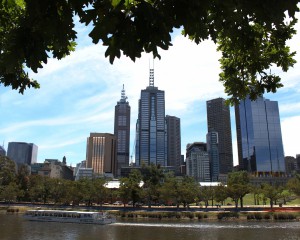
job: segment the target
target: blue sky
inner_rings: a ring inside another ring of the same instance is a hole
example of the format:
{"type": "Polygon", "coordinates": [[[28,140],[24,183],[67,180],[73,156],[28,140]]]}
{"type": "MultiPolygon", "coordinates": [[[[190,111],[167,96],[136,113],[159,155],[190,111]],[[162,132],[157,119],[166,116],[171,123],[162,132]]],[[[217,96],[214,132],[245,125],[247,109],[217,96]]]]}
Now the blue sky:
{"type": "MultiPolygon", "coordinates": [[[[60,61],[52,59],[36,74],[30,73],[31,77],[39,81],[41,88],[37,90],[28,88],[23,95],[0,84],[0,144],[7,148],[8,142],[17,141],[35,143],[38,147],[38,162],[42,162],[46,159],[61,159],[66,156],[68,164],[73,166],[86,158],[86,140],[91,132],[102,132],[113,133],[114,121],[114,108],[121,95],[122,86],[124,83],[126,93],[131,109],[131,140],[130,153],[133,151],[135,132],[135,126],[138,110],[137,108],[141,90],[146,88],[149,83],[149,64],[153,56],[145,54],[134,63],[128,58],[124,56],[116,60],[112,66],[104,56],[105,48],[100,45],[93,45],[88,35],[90,29],[82,25],[77,24],[76,30],[78,34],[78,45],[74,53],[60,61]]],[[[173,46],[167,51],[159,51],[163,59],[154,61],[154,85],[165,91],[166,103],[166,114],[176,116],[181,119],[182,153],[185,153],[186,144],[196,141],[205,141],[207,129],[206,112],[206,101],[218,97],[225,97],[222,84],[218,80],[218,75],[220,71],[218,60],[220,56],[212,42],[206,41],[198,45],[183,37],[177,31],[173,36],[173,46]]],[[[284,87],[275,94],[268,94],[264,97],[279,102],[280,115],[285,155],[294,156],[300,153],[300,145],[298,140],[300,135],[300,52],[296,57],[298,63],[287,73],[280,73],[284,87]]],[[[234,164],[238,164],[237,153],[234,112],[231,108],[232,137],[234,156],[234,164]]],[[[289,43],[293,51],[299,52],[300,32],[289,43]]],[[[300,31],[300,23],[296,27],[300,31]]]]}

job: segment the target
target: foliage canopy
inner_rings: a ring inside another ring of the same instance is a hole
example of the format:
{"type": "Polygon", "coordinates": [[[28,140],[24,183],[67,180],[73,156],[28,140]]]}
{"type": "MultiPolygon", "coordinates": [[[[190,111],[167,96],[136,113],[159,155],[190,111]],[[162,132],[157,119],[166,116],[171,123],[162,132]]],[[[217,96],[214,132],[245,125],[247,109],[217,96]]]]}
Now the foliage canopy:
{"type": "Polygon", "coordinates": [[[230,0],[224,1],[218,0],[93,0],[3,0],[0,3],[0,82],[5,86],[10,86],[22,93],[29,87],[39,88],[38,82],[29,78],[26,68],[36,72],[50,57],[61,59],[75,49],[77,34],[74,28],[74,16],[78,16],[81,23],[93,26],[89,35],[95,44],[101,42],[106,48],[105,55],[112,64],[115,58],[119,58],[122,54],[129,57],[134,61],[141,56],[142,52],[153,53],[154,57],[160,58],[158,48],[166,50],[171,46],[171,34],[175,28],[181,28],[183,35],[198,44],[204,40],[210,39],[218,45],[218,50],[222,52],[220,81],[224,84],[226,93],[230,96],[231,104],[248,95],[253,99],[267,91],[276,92],[277,88],[282,87],[280,77],[269,71],[272,65],[276,65],[286,72],[295,62],[294,58],[295,53],[291,52],[285,42],[295,34],[294,26],[296,22],[295,13],[299,11],[298,0],[281,1],[275,0],[230,0]]]}

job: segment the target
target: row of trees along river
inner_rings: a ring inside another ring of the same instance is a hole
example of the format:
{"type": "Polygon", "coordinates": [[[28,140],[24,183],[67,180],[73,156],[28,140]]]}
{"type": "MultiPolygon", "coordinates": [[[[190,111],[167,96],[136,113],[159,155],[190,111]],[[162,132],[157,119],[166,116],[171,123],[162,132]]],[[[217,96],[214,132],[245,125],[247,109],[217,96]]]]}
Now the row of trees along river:
{"type": "Polygon", "coordinates": [[[37,175],[30,175],[27,168],[23,166],[16,172],[15,163],[6,157],[0,157],[0,201],[5,202],[19,202],[46,203],[72,205],[84,204],[88,206],[96,204],[113,203],[118,200],[126,205],[130,201],[134,207],[137,204],[143,204],[150,207],[159,204],[188,207],[192,204],[201,205],[205,207],[217,205],[233,204],[236,208],[243,207],[243,200],[246,195],[252,194],[252,205],[270,204],[271,207],[279,202],[284,204],[290,199],[300,195],[300,177],[297,176],[289,181],[286,186],[273,186],[268,184],[264,184],[260,186],[254,186],[249,183],[249,178],[247,173],[243,171],[229,173],[227,186],[221,185],[213,187],[201,186],[191,177],[186,176],[178,178],[169,173],[165,174],[159,167],[153,165],[144,168],[143,174],[139,171],[133,170],[128,177],[124,177],[120,179],[120,187],[117,189],[107,189],[106,184],[110,179],[99,178],[89,179],[83,179],[76,181],[58,179],[37,175]]]}

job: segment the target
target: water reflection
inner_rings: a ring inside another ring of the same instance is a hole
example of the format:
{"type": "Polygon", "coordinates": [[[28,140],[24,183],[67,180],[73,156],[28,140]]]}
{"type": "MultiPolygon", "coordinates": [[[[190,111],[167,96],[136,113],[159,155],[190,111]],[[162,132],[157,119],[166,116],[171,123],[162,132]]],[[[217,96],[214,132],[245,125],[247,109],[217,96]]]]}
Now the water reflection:
{"type": "Polygon", "coordinates": [[[93,225],[58,223],[31,222],[23,220],[20,215],[8,215],[0,214],[0,240],[51,240],[55,239],[74,240],[91,240],[95,239],[108,240],[171,240],[175,239],[186,240],[233,240],[237,239],[248,240],[252,239],[275,240],[300,240],[300,222],[208,222],[186,221],[177,222],[177,221],[154,220],[124,221],[111,225],[93,225]]]}

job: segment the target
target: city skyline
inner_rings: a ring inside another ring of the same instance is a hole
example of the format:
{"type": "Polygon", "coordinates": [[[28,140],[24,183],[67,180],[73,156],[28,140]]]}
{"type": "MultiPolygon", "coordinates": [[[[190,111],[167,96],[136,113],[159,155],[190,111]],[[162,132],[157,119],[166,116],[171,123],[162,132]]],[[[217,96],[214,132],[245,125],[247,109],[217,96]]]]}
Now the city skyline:
{"type": "MultiPolygon", "coordinates": [[[[0,84],[0,113],[2,117],[0,124],[0,145],[4,144],[6,151],[8,142],[29,142],[38,145],[38,162],[43,162],[46,158],[61,159],[65,155],[69,164],[74,165],[85,159],[86,151],[86,139],[91,132],[102,132],[113,133],[114,105],[119,100],[120,90],[124,84],[131,107],[131,119],[130,154],[132,154],[135,136],[135,127],[138,109],[137,105],[140,92],[147,84],[149,77],[149,63],[153,56],[144,54],[135,63],[123,56],[110,66],[108,59],[104,57],[105,48],[100,45],[93,45],[88,37],[89,27],[77,25],[76,29],[79,37],[77,50],[69,56],[60,61],[51,59],[38,74],[29,73],[31,77],[38,80],[41,85],[40,89],[27,89],[23,95],[0,84]]],[[[154,61],[155,85],[165,91],[166,115],[173,115],[181,119],[181,153],[185,154],[186,144],[194,142],[206,141],[207,126],[206,117],[206,101],[215,98],[221,97],[226,98],[222,84],[218,81],[218,75],[220,71],[218,60],[221,54],[216,52],[216,47],[212,42],[206,41],[198,45],[179,35],[180,31],[176,30],[173,35],[173,46],[167,51],[159,51],[163,59],[154,61]]],[[[299,32],[290,42],[291,50],[297,51],[295,68],[290,69],[288,73],[280,73],[284,86],[275,94],[266,94],[265,97],[274,101],[278,101],[281,123],[285,156],[296,156],[300,151],[296,140],[300,133],[297,125],[300,121],[300,52],[297,45],[300,40],[299,32]]],[[[238,164],[234,112],[231,106],[231,117],[234,164],[238,164]]],[[[295,26],[299,31],[299,23],[295,26]]]]}

